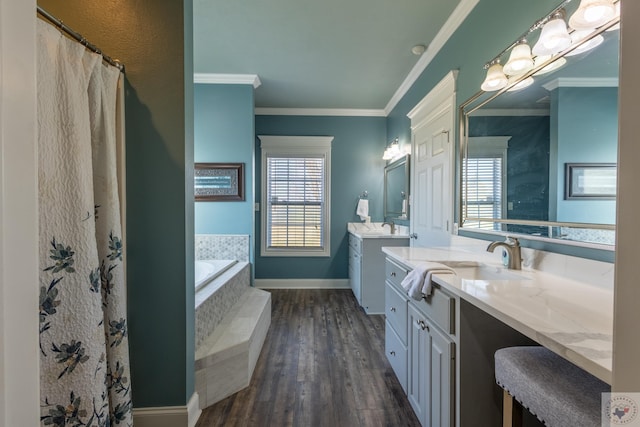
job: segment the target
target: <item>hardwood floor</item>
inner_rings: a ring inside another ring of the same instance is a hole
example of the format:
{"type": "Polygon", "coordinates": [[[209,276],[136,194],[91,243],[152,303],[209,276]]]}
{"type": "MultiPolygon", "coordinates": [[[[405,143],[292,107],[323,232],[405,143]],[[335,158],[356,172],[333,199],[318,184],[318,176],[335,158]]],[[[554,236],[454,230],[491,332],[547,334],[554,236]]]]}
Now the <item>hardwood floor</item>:
{"type": "Polygon", "coordinates": [[[297,427],[414,426],[420,425],[384,354],[384,315],[367,316],[357,303],[350,290],[272,290],[272,323],[249,387],[204,410],[196,427],[231,426],[293,426],[297,427]]]}

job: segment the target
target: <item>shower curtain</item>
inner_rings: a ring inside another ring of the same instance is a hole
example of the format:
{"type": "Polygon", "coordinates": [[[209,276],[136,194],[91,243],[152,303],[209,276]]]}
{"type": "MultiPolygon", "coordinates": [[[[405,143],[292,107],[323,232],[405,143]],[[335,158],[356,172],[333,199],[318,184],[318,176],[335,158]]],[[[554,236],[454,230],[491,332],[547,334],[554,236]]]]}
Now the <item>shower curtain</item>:
{"type": "Polygon", "coordinates": [[[40,294],[40,340],[41,426],[132,426],[130,383],[122,236],[116,156],[119,135],[116,128],[118,83],[121,73],[114,67],[102,63],[100,55],[88,51],[80,44],[65,37],[53,26],[38,19],[38,69],[37,73],[39,176],[40,294]]]}

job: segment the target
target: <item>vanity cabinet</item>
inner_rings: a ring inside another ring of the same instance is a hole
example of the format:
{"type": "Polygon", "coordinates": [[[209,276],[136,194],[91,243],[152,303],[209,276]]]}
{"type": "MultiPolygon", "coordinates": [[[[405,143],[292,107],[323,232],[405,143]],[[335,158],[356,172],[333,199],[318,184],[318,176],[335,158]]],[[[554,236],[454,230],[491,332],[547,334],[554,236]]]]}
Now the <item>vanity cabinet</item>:
{"type": "Polygon", "coordinates": [[[385,297],[386,332],[385,347],[386,355],[418,418],[423,426],[453,427],[455,404],[455,353],[456,339],[455,316],[457,300],[435,284],[430,298],[417,301],[409,298],[401,286],[401,281],[407,274],[409,269],[387,258],[385,265],[386,282],[385,297]]]}
{"type": "Polygon", "coordinates": [[[367,314],[383,314],[385,307],[385,292],[384,288],[385,266],[385,256],[381,249],[383,247],[389,247],[408,246],[409,237],[386,237],[382,235],[364,236],[360,237],[349,232],[349,283],[356,299],[363,308],[367,314]]]}

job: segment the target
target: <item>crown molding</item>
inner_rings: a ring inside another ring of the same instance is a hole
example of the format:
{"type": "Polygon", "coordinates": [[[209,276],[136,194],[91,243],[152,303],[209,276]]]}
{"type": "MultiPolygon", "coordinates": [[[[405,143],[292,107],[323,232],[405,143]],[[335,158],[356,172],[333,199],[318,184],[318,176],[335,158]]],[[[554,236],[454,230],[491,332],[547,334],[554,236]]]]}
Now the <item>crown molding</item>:
{"type": "Polygon", "coordinates": [[[551,91],[560,87],[619,87],[619,80],[617,77],[593,78],[569,77],[560,77],[542,85],[546,90],[551,91]]]}
{"type": "Polygon", "coordinates": [[[393,109],[415,82],[434,58],[444,45],[459,27],[472,10],[478,4],[479,0],[461,0],[461,1],[440,30],[408,75],[389,101],[384,110],[387,117],[393,109]]]}
{"type": "Polygon", "coordinates": [[[377,109],[329,109],[319,108],[315,109],[311,108],[255,108],[255,115],[295,116],[337,116],[354,117],[358,116],[365,117],[386,117],[386,114],[385,110],[377,109]]]}
{"type": "Polygon", "coordinates": [[[262,85],[258,75],[252,74],[227,74],[205,73],[194,73],[194,83],[201,84],[251,84],[255,89],[262,85]]]}

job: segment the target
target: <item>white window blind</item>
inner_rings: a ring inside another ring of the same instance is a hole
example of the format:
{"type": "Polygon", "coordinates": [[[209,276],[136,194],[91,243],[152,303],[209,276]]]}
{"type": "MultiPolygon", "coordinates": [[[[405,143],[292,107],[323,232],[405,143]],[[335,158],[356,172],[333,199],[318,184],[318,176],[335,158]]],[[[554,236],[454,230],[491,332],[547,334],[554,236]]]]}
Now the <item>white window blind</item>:
{"type": "Polygon", "coordinates": [[[262,152],[262,205],[261,256],[330,256],[330,187],[331,142],[334,137],[266,136],[260,136],[262,152]]]}
{"type": "Polygon", "coordinates": [[[267,157],[267,248],[307,248],[322,249],[324,245],[324,239],[325,219],[323,214],[325,201],[324,196],[325,162],[323,157],[285,157],[267,157]]]}
{"type": "MultiPolygon", "coordinates": [[[[503,167],[503,161],[502,157],[488,157],[484,158],[464,158],[464,167],[466,172],[463,177],[463,186],[466,190],[466,203],[463,204],[463,213],[464,217],[487,218],[502,219],[503,167]]],[[[465,223],[465,227],[492,230],[500,230],[500,224],[491,222],[477,221],[469,221],[465,223]]]]}

